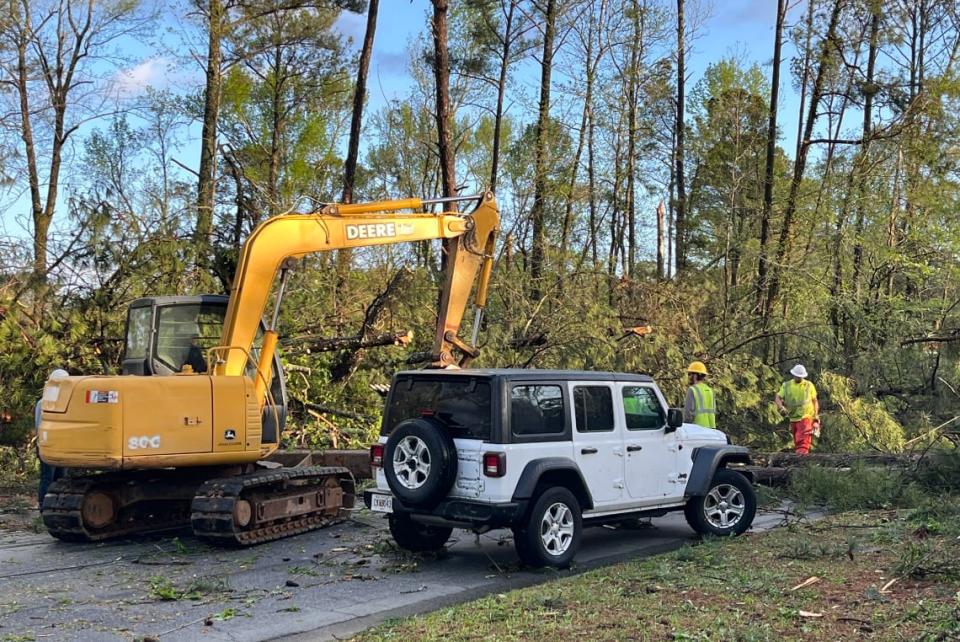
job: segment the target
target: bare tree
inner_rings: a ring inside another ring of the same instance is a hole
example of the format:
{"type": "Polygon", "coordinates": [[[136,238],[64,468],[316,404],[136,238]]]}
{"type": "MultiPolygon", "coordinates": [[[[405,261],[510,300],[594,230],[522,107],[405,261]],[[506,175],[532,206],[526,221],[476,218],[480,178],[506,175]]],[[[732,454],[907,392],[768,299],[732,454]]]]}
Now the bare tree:
{"type": "Polygon", "coordinates": [[[541,62],[540,96],[537,122],[534,179],[534,199],[531,211],[533,238],[530,267],[533,284],[531,295],[532,299],[540,299],[540,282],[543,276],[545,264],[546,237],[545,220],[545,204],[547,184],[549,127],[551,90],[551,80],[554,52],[554,42],[558,10],[557,0],[547,0],[544,10],[544,32],[541,62]]]}
{"type": "Polygon", "coordinates": [[[675,230],[675,255],[677,274],[682,273],[687,266],[687,253],[686,238],[687,232],[686,211],[687,201],[684,169],[685,141],[685,42],[685,0],[677,0],[677,77],[676,130],[676,170],[675,183],[677,196],[676,201],[674,226],[675,230]]]}
{"type": "Polygon", "coordinates": [[[56,213],[61,175],[70,138],[83,123],[106,113],[108,96],[114,95],[103,69],[114,69],[109,48],[117,39],[135,33],[147,19],[136,2],[80,0],[9,0],[0,12],[0,40],[3,44],[0,60],[0,83],[14,104],[10,112],[16,115],[9,119],[11,131],[16,133],[25,163],[33,228],[33,276],[38,283],[45,282],[47,274],[47,250],[50,227],[56,213]]]}
{"type": "Polygon", "coordinates": [[[778,0],[778,5],[774,43],[766,152],[763,201],[760,224],[760,245],[756,292],[757,310],[761,309],[763,296],[767,285],[767,248],[769,236],[769,228],[772,211],[774,174],[777,140],[777,126],[778,104],[783,29],[787,10],[787,0],[778,0]]]}
{"type": "MultiPolygon", "coordinates": [[[[344,181],[341,201],[345,203],[353,203],[356,170],[359,152],[359,145],[366,92],[367,79],[374,41],[376,28],[379,0],[369,0],[365,33],[359,61],[355,85],[348,151],[344,167],[344,181]]],[[[342,292],[351,263],[351,250],[342,248],[337,254],[337,292],[342,292]]]]}
{"type": "Polygon", "coordinates": [[[822,98],[831,61],[836,52],[836,37],[840,14],[846,0],[834,0],[826,33],[821,43],[816,70],[810,96],[810,103],[798,154],[795,160],[788,198],[784,210],[784,218],[780,233],[775,265],[771,269],[764,305],[764,324],[768,324],[779,289],[782,270],[790,249],[793,229],[793,218],[797,208],[800,186],[805,172],[807,159],[812,142],[813,129],[817,119],[819,105],[822,98]]]}
{"type": "Polygon", "coordinates": [[[438,151],[440,162],[443,196],[452,196],[456,195],[455,156],[452,131],[453,121],[449,86],[450,80],[450,59],[448,45],[448,0],[432,0],[434,10],[432,24],[434,47],[434,67],[436,98],[436,117],[438,136],[438,151]]]}
{"type": "Polygon", "coordinates": [[[206,20],[208,32],[208,46],[205,69],[204,103],[197,191],[197,216],[193,239],[198,246],[198,256],[206,256],[212,229],[215,191],[217,143],[217,134],[223,78],[223,59],[222,42],[226,28],[227,9],[221,0],[208,0],[207,7],[201,9],[206,20]]]}

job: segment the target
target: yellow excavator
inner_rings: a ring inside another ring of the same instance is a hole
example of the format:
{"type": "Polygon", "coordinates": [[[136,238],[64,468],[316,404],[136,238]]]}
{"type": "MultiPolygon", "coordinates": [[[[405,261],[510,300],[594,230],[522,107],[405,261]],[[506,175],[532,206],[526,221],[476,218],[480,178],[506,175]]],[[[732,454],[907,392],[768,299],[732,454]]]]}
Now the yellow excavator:
{"type": "Polygon", "coordinates": [[[276,348],[278,315],[290,270],[297,259],[314,252],[437,239],[455,239],[448,244],[431,367],[461,367],[477,356],[476,342],[489,284],[500,213],[492,193],[476,196],[329,205],[317,213],[276,215],[258,226],[244,244],[228,299],[213,296],[140,298],[129,306],[122,374],[118,376],[69,376],[62,372],[52,374],[44,388],[38,438],[41,458],[48,464],[75,470],[51,485],[43,500],[42,519],[51,535],[65,541],[94,541],[191,525],[197,537],[231,545],[252,545],[342,521],[355,499],[353,478],[347,468],[289,461],[279,449],[286,411],[286,397],[276,348]],[[475,280],[473,336],[468,344],[458,334],[475,280]],[[453,201],[474,201],[476,206],[468,213],[423,211],[453,201]],[[204,340],[221,327],[220,341],[204,350],[204,340]],[[275,289],[270,322],[263,324],[269,298],[275,289]]]}

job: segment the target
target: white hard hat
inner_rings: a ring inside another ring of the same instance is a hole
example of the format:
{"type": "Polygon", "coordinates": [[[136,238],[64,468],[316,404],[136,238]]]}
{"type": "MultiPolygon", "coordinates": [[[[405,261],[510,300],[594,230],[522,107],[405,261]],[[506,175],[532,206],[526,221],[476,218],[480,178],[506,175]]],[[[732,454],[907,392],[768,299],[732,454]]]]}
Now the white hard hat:
{"type": "Polygon", "coordinates": [[[57,368],[49,374],[48,380],[53,381],[59,381],[69,376],[69,374],[66,370],[57,368]]]}
{"type": "Polygon", "coordinates": [[[790,374],[795,377],[800,378],[808,378],[808,373],[805,367],[801,364],[797,364],[790,370],[790,374]]]}

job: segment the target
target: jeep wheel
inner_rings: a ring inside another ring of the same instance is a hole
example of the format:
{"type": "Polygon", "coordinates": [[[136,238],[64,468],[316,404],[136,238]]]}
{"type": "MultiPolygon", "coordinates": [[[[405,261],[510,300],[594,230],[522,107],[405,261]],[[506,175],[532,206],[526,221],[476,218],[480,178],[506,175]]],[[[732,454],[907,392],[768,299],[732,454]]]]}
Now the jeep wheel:
{"type": "Polygon", "coordinates": [[[687,503],[684,511],[687,522],[694,530],[703,535],[710,534],[719,536],[738,535],[746,531],[752,523],[756,512],[756,496],[752,485],[742,474],[726,469],[721,469],[716,472],[706,495],[691,498],[687,503]]]}
{"type": "Polygon", "coordinates": [[[424,418],[406,420],[397,425],[388,438],[384,455],[384,471],[388,485],[395,495],[404,503],[421,506],[433,506],[447,494],[457,474],[457,451],[452,438],[439,422],[424,418]]]}
{"type": "Polygon", "coordinates": [[[406,550],[414,552],[432,552],[442,549],[452,534],[452,528],[443,527],[420,524],[404,516],[390,515],[388,520],[390,531],[397,545],[406,550]]]}
{"type": "Polygon", "coordinates": [[[569,566],[579,547],[582,535],[581,508],[576,498],[568,489],[561,487],[552,487],[540,494],[529,515],[524,527],[514,531],[515,547],[518,555],[523,562],[532,566],[550,566],[561,568],[569,566]]]}

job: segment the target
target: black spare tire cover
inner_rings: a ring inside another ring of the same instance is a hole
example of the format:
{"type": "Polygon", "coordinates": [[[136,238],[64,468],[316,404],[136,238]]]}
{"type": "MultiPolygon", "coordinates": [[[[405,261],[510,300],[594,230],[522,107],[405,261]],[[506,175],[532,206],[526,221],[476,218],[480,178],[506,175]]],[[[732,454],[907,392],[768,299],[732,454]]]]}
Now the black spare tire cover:
{"type": "Polygon", "coordinates": [[[453,440],[441,421],[428,418],[416,418],[401,421],[390,434],[386,443],[383,466],[387,482],[393,494],[404,503],[419,506],[433,506],[446,496],[456,477],[458,461],[456,448],[453,440]]]}

